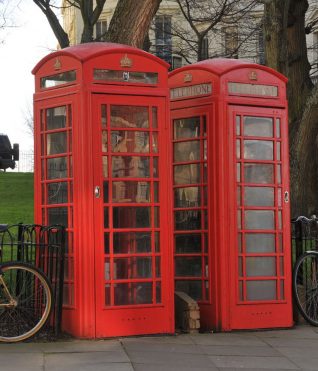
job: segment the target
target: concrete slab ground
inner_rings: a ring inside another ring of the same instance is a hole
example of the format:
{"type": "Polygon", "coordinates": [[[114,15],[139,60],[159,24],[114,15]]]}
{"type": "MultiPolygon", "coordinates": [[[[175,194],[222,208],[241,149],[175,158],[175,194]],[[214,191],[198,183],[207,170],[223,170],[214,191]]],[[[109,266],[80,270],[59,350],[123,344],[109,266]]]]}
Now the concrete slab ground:
{"type": "Polygon", "coordinates": [[[0,371],[157,371],[205,371],[266,370],[318,370],[318,328],[302,325],[286,330],[250,331],[226,333],[192,334],[184,334],[172,336],[156,336],[121,338],[106,340],[73,340],[50,342],[31,342],[15,344],[0,344],[0,371]]]}

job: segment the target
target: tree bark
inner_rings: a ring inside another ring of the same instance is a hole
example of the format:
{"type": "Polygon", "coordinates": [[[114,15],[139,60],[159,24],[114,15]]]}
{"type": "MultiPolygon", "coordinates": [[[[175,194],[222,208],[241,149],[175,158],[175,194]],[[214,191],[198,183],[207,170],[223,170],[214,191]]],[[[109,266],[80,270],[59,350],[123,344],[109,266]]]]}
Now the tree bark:
{"type": "Polygon", "coordinates": [[[108,32],[106,37],[108,41],[125,44],[137,47],[142,48],[152,20],[158,9],[161,2],[161,0],[119,0],[110,24],[108,32]]]}

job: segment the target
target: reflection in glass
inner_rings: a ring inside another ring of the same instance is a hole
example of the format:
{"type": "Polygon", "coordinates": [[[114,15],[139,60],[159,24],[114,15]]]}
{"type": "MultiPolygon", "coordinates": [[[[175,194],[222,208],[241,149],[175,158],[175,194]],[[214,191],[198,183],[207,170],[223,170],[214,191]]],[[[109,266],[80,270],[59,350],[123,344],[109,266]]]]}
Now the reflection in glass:
{"type": "Polygon", "coordinates": [[[57,183],[51,183],[47,184],[47,204],[56,204],[67,203],[68,201],[68,191],[67,182],[59,182],[57,183]]]}
{"type": "Polygon", "coordinates": [[[119,106],[111,105],[111,127],[132,128],[149,128],[149,118],[148,107],[134,106],[119,106]]]}
{"type": "Polygon", "coordinates": [[[267,184],[273,184],[274,182],[274,165],[268,164],[244,164],[244,179],[245,183],[267,184]]]}
{"type": "Polygon", "coordinates": [[[158,134],[154,132],[153,134],[152,132],[152,152],[154,153],[158,153],[158,134]]]}
{"type": "Polygon", "coordinates": [[[251,206],[274,206],[274,188],[266,187],[244,187],[244,205],[251,206]]]}
{"type": "Polygon", "coordinates": [[[202,300],[202,284],[200,280],[176,280],[175,285],[175,290],[184,292],[189,295],[192,299],[197,300],[202,300]]]}
{"type": "Polygon", "coordinates": [[[126,131],[123,130],[119,131],[111,131],[111,144],[113,152],[130,153],[128,152],[135,153],[149,153],[150,148],[149,147],[149,133],[142,131],[126,131]]]}
{"type": "Polygon", "coordinates": [[[152,293],[152,282],[131,282],[129,283],[117,283],[114,289],[114,305],[122,305],[143,304],[153,304],[152,293]]]}
{"type": "Polygon", "coordinates": [[[197,117],[193,117],[189,118],[179,119],[173,121],[174,133],[174,139],[191,138],[199,137],[200,135],[200,118],[199,116],[197,117]]]}
{"type": "Polygon", "coordinates": [[[118,203],[127,203],[132,202],[141,203],[150,202],[150,183],[141,181],[140,182],[130,181],[126,182],[122,181],[113,182],[112,191],[113,202],[118,203]]]}
{"type": "Polygon", "coordinates": [[[244,140],[244,159],[263,160],[273,160],[273,143],[272,141],[250,140],[244,140]]]}
{"type": "Polygon", "coordinates": [[[176,211],[174,212],[175,222],[175,230],[196,230],[201,229],[201,210],[185,210],[181,211],[176,211]]]}
{"type": "Polygon", "coordinates": [[[124,279],[145,278],[152,278],[152,257],[129,257],[127,258],[114,258],[114,279],[124,279]]]}
{"type": "Polygon", "coordinates": [[[200,160],[200,141],[186,141],[188,142],[184,142],[174,143],[174,162],[191,162],[196,160],[200,160]]]}
{"type": "Polygon", "coordinates": [[[108,135],[107,131],[102,131],[102,152],[107,152],[107,143],[108,139],[107,135],[108,135]]]}
{"type": "Polygon", "coordinates": [[[174,191],[174,205],[176,208],[181,207],[179,208],[192,207],[199,207],[201,202],[200,197],[200,187],[186,187],[182,188],[176,188],[174,191]]]}
{"type": "Polygon", "coordinates": [[[246,284],[246,288],[247,300],[253,301],[268,300],[276,300],[277,298],[276,287],[276,281],[274,280],[265,280],[263,281],[260,280],[256,281],[247,281],[246,284]]]}
{"type": "Polygon", "coordinates": [[[47,134],[47,155],[59,154],[68,152],[67,151],[67,134],[64,130],[64,132],[53,133],[51,134],[47,134]]]}
{"type": "Polygon", "coordinates": [[[245,212],[245,227],[246,229],[257,230],[261,230],[274,229],[275,226],[274,221],[274,212],[269,210],[248,210],[246,211],[245,212]]]}
{"type": "Polygon", "coordinates": [[[67,173],[67,158],[65,157],[59,157],[55,158],[47,159],[47,179],[51,179],[66,178],[68,174],[67,173]]]}
{"type": "Polygon", "coordinates": [[[47,126],[46,130],[52,130],[64,128],[66,127],[67,110],[67,106],[59,106],[61,107],[48,108],[46,111],[46,118],[47,126]]]}
{"type": "Polygon", "coordinates": [[[151,207],[113,207],[113,228],[147,228],[151,227],[151,207]]]}
{"type": "Polygon", "coordinates": [[[244,135],[246,136],[267,137],[273,137],[273,120],[272,118],[260,117],[244,117],[244,121],[243,125],[244,129],[244,135]]]}
{"type": "Polygon", "coordinates": [[[198,234],[179,234],[175,235],[175,252],[176,254],[189,253],[201,253],[202,249],[201,244],[202,246],[201,234],[197,233],[198,234]]]}
{"type": "Polygon", "coordinates": [[[191,164],[187,165],[178,165],[174,166],[174,184],[191,184],[200,183],[200,165],[198,164],[191,164]]]}
{"type": "Polygon", "coordinates": [[[101,120],[102,128],[105,128],[107,125],[107,105],[103,104],[101,106],[101,120]]]}
{"type": "Polygon", "coordinates": [[[113,238],[113,246],[114,254],[122,254],[145,253],[151,253],[151,232],[126,232],[124,233],[114,233],[113,238]]]}
{"type": "Polygon", "coordinates": [[[245,236],[245,245],[246,253],[271,253],[275,252],[275,234],[253,233],[246,233],[245,236]]]}
{"type": "Polygon", "coordinates": [[[149,177],[150,171],[150,161],[148,157],[126,156],[112,156],[112,177],[149,177]]]}
{"type": "Polygon", "coordinates": [[[108,178],[108,157],[106,156],[102,156],[102,173],[104,178],[108,178]]]}
{"type": "Polygon", "coordinates": [[[176,256],[175,259],[175,276],[178,277],[198,277],[202,276],[202,261],[201,257],[180,257],[176,256]]]}
{"type": "Polygon", "coordinates": [[[54,208],[49,208],[47,209],[48,225],[51,225],[60,224],[66,227],[68,227],[68,211],[67,207],[58,207],[54,208]]]}

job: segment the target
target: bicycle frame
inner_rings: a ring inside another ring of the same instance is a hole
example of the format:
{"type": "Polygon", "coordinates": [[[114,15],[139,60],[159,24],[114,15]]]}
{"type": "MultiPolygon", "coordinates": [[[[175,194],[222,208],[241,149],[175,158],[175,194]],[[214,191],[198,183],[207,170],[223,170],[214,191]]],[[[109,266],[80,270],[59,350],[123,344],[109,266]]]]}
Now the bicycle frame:
{"type": "Polygon", "coordinates": [[[17,306],[17,302],[13,297],[10,292],[3,278],[3,275],[2,270],[0,265],[0,287],[4,294],[8,302],[4,303],[0,303],[0,308],[12,308],[17,306]]]}

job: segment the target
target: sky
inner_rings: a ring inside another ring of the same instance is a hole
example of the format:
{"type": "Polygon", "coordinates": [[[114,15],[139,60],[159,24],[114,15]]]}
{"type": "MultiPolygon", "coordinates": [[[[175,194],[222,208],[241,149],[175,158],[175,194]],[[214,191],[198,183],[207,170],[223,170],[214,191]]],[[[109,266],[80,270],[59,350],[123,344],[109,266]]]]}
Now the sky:
{"type": "Polygon", "coordinates": [[[33,139],[32,135],[29,131],[25,122],[33,111],[34,77],[31,72],[33,68],[40,60],[54,49],[56,49],[57,43],[56,39],[44,15],[38,7],[30,0],[22,0],[11,16],[15,25],[0,33],[0,40],[4,40],[0,45],[0,133],[7,134],[12,144],[19,143],[20,147],[20,151],[28,152],[33,150],[33,139]]]}

